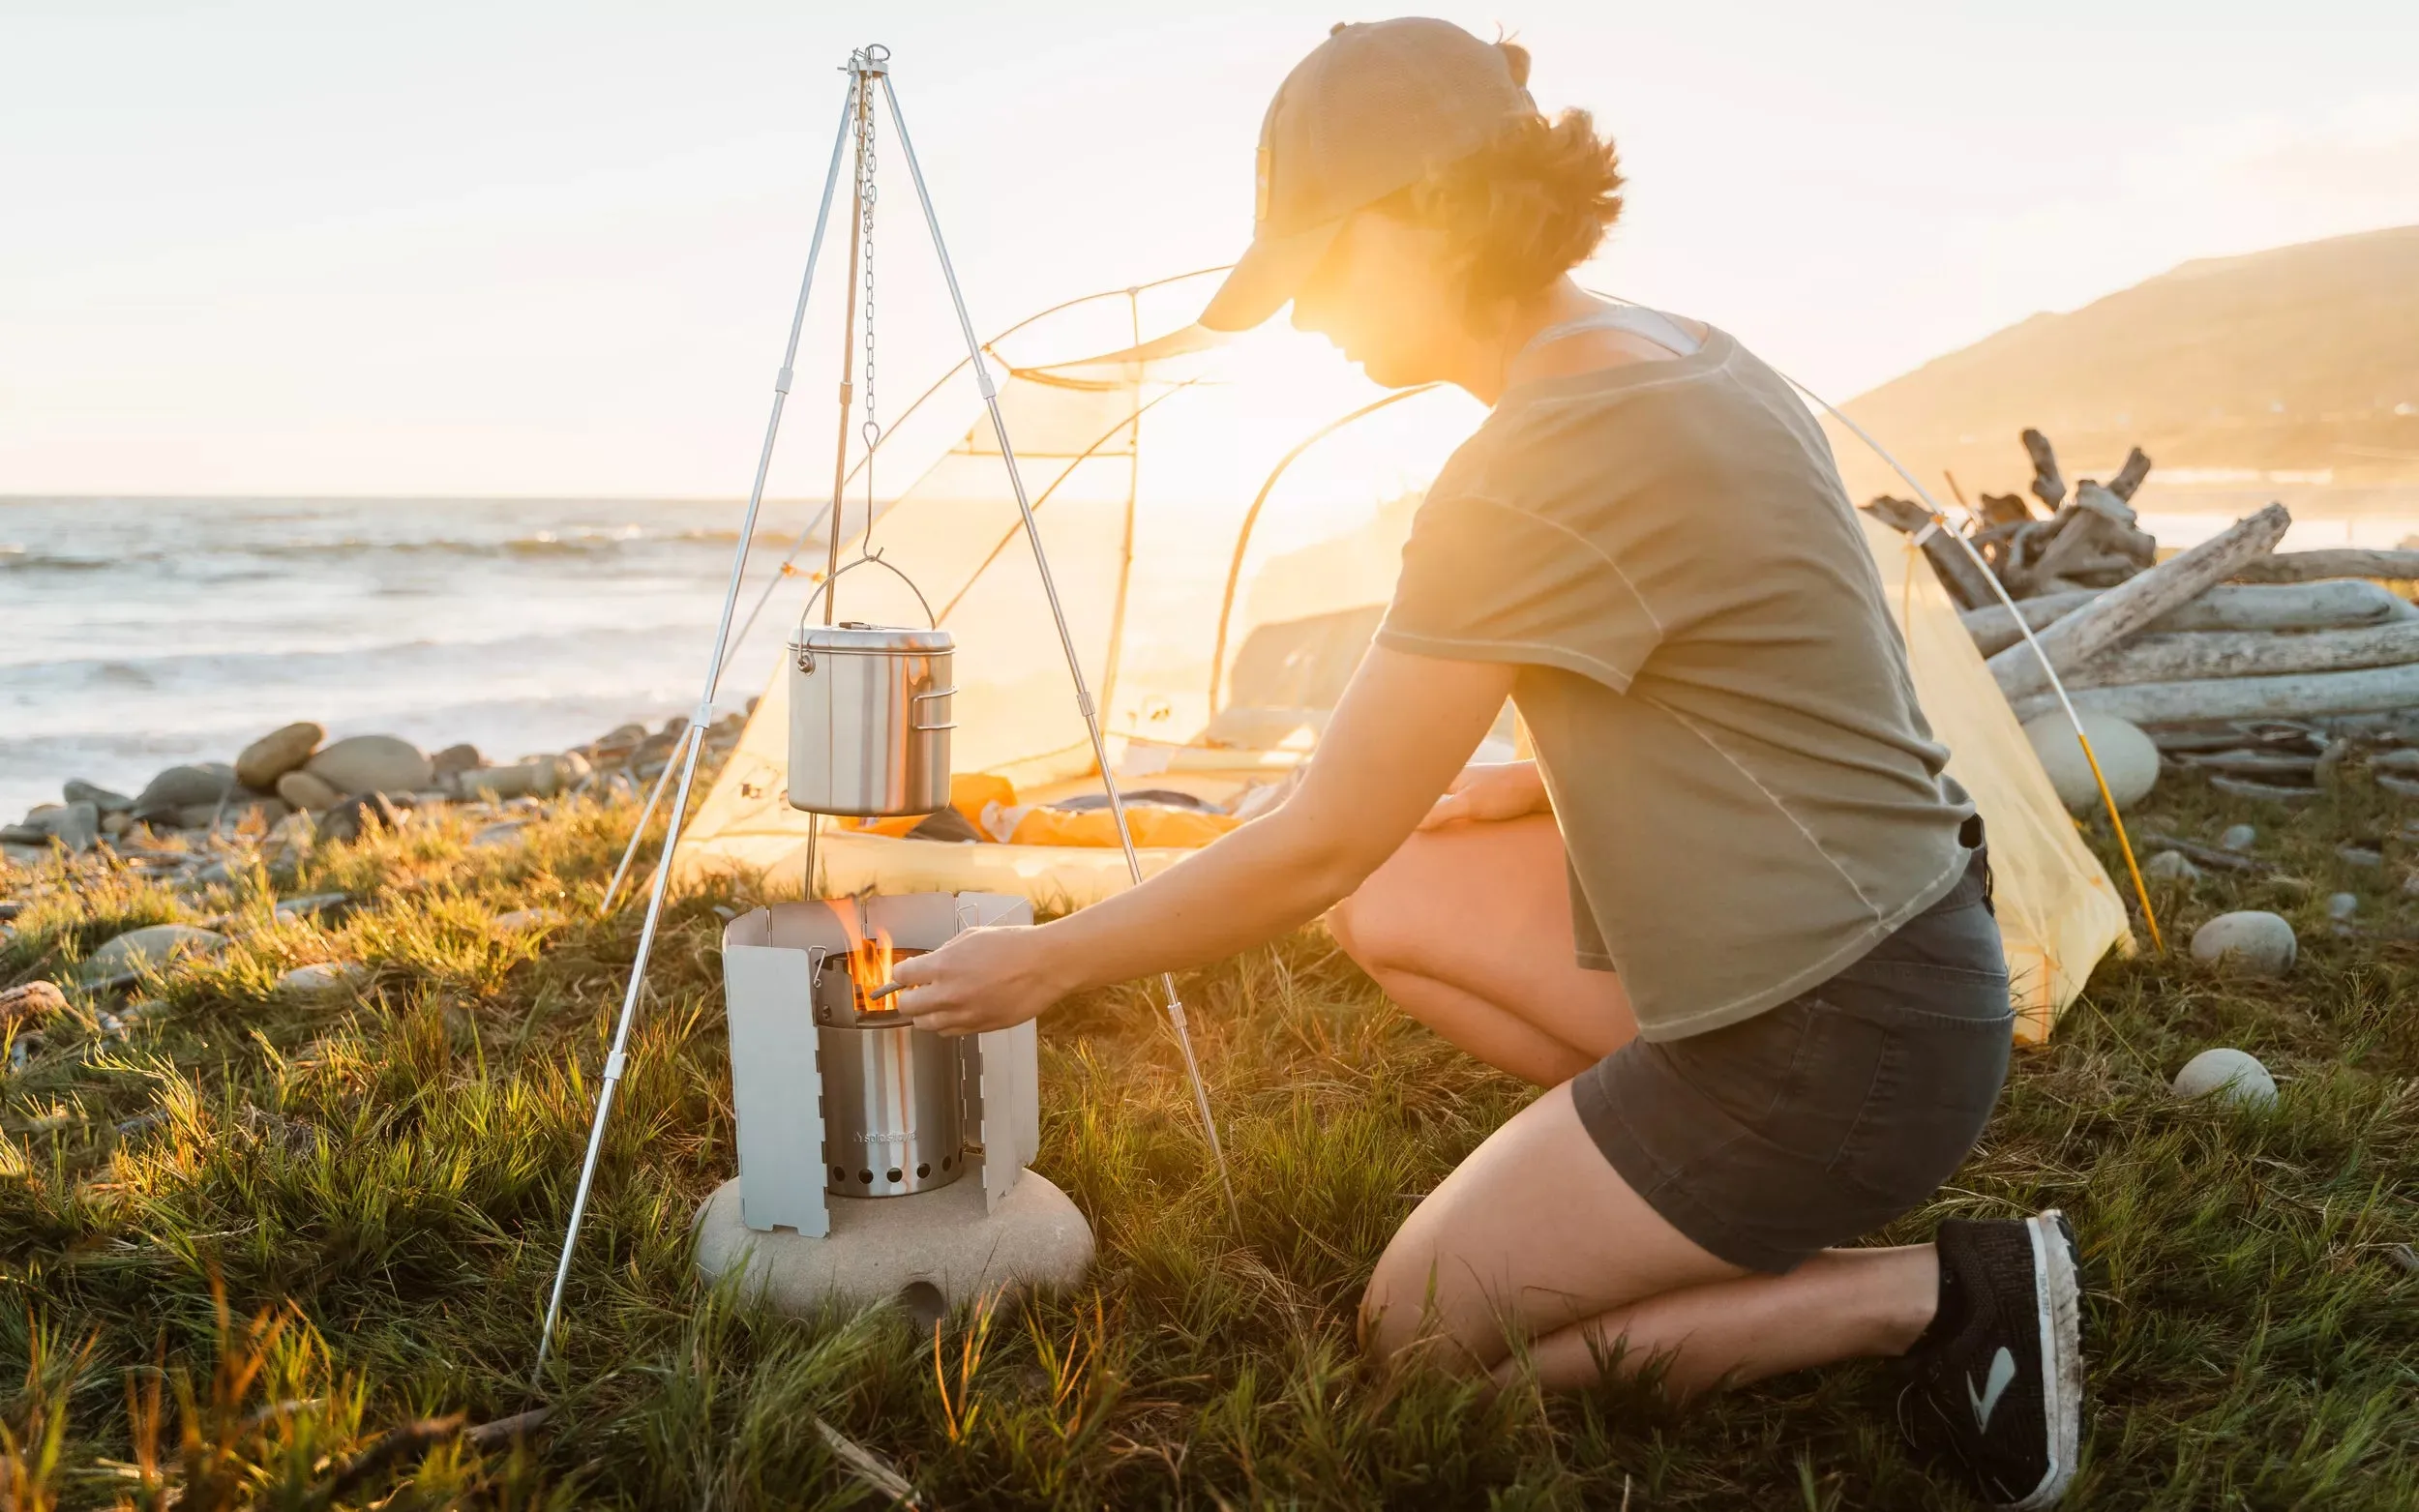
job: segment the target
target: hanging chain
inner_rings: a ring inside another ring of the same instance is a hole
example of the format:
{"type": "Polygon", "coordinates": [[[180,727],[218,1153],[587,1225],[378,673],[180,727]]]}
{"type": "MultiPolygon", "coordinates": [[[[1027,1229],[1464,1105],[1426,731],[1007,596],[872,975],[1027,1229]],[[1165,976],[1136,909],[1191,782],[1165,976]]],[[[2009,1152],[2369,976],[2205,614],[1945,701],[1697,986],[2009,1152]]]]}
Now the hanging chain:
{"type": "Polygon", "coordinates": [[[861,553],[870,555],[875,508],[875,452],[882,433],[879,420],[876,383],[877,373],[875,227],[878,193],[876,179],[876,120],[869,82],[865,108],[861,111],[862,146],[858,191],[861,201],[862,318],[864,368],[861,436],[865,447],[866,520],[861,553]]]}

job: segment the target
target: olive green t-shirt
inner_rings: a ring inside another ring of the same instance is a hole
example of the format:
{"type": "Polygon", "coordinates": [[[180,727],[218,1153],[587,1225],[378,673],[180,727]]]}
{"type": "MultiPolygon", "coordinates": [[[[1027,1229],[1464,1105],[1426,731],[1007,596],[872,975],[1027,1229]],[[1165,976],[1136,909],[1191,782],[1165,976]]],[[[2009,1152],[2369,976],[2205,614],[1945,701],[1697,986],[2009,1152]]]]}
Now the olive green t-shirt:
{"type": "Polygon", "coordinates": [[[1448,463],[1418,511],[1379,643],[1419,656],[1519,664],[1513,697],[1530,731],[1570,862],[1581,964],[1619,971],[1644,1039],[1679,1039],[1748,1018],[1834,976],[1948,891],[1967,866],[1958,829],[1972,808],[1942,776],[1946,758],[1917,703],[1902,640],[1821,430],[1782,379],[1725,334],[1712,329],[1695,354],[1516,385],[1448,463]]]}

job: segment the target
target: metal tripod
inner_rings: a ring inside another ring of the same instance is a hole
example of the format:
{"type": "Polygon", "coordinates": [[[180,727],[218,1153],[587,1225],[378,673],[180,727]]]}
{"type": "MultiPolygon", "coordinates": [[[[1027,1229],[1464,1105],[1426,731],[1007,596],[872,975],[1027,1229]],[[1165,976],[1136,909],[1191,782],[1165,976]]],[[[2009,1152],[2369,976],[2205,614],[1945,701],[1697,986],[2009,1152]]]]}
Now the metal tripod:
{"type": "MultiPolygon", "coordinates": [[[[853,227],[867,211],[871,185],[862,160],[877,88],[887,105],[997,440],[1063,651],[1131,879],[1138,885],[1144,876],[1097,714],[1051,570],[989,370],[966,306],[889,75],[887,48],[876,44],[852,53],[846,68],[850,80],[771,407],[699,701],[672,760],[679,769],[667,830],[613,1040],[605,1062],[594,1117],[542,1330],[534,1372],[542,1380],[616,1088],[628,1069],[627,1046],[662,910],[698,760],[727,657],[726,648],[795,362],[806,311],[846,152],[854,136],[860,156],[851,220],[853,227]]],[[[1172,975],[1162,973],[1166,1008],[1231,1216],[1239,1224],[1239,1214],[1183,1011],[1172,975]]],[[[836,551],[851,388],[844,376],[839,395],[842,450],[826,529],[836,551]]],[[[850,334],[844,332],[842,371],[849,372],[850,334]]],[[[806,885],[816,890],[814,858],[810,847],[806,885]]]]}

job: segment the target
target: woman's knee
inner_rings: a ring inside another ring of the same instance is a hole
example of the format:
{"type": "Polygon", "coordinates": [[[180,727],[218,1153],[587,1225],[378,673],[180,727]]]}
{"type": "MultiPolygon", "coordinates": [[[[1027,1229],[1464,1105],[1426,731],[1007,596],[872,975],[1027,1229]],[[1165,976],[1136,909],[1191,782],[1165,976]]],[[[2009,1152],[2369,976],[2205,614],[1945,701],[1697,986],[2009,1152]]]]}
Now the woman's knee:
{"type": "Polygon", "coordinates": [[[1395,1236],[1382,1255],[1363,1292],[1359,1315],[1360,1345],[1367,1357],[1384,1364],[1420,1362],[1454,1372],[1483,1373],[1509,1352],[1500,1310],[1489,1305],[1475,1276],[1456,1273],[1468,1267],[1421,1234],[1417,1214],[1395,1236]]]}
{"type": "Polygon", "coordinates": [[[1414,834],[1395,854],[1328,913],[1328,927],[1345,953],[1372,974],[1414,964],[1413,946],[1425,930],[1419,915],[1423,903],[1433,904],[1433,894],[1418,885],[1414,876],[1420,863],[1414,851],[1424,838],[1414,834]]]}

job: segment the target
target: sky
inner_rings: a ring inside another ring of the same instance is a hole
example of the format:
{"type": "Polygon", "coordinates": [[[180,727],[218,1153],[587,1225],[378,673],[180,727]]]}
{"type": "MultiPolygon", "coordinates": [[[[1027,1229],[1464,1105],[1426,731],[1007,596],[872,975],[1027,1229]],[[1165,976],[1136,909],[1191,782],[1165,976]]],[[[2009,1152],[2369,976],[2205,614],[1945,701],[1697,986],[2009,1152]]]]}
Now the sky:
{"type": "MultiPolygon", "coordinates": [[[[915,6],[418,0],[413,6],[0,0],[0,493],[728,496],[745,491],[829,152],[851,46],[882,41],[976,328],[989,332],[1054,301],[1231,259],[1249,231],[1253,140],[1269,93],[1334,19],[1375,17],[1324,6],[925,0],[915,6]]],[[[1532,49],[1540,104],[1588,106],[1618,142],[1630,182],[1626,218],[1587,276],[1599,286],[1722,324],[1782,368],[1840,400],[2038,311],[2070,309],[2182,262],[2419,219],[2419,5],[2314,0],[2289,8],[2229,0],[1802,5],[1499,0],[1441,12],[1484,36],[1508,31],[1532,49]]],[[[955,331],[903,175],[885,178],[876,240],[879,370],[904,400],[954,358],[955,331]]],[[[837,289],[818,301],[774,490],[807,494],[829,466],[837,289]]]]}

